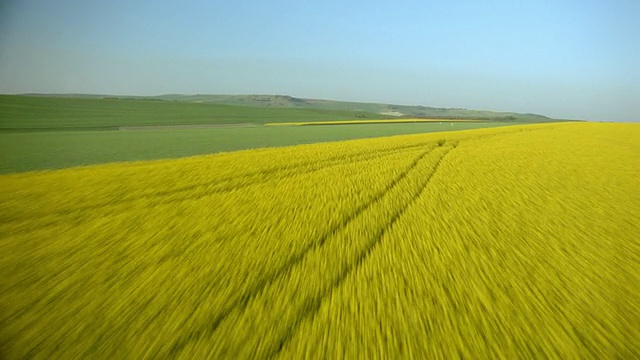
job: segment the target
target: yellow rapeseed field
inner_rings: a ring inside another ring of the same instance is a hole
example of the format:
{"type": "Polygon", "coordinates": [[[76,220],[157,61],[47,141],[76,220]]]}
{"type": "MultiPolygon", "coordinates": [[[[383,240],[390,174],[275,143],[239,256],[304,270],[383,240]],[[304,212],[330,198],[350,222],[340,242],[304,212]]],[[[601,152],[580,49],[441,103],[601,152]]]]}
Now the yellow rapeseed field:
{"type": "Polygon", "coordinates": [[[183,359],[316,358],[322,359],[459,358],[483,359],[546,358],[573,359],[640,359],[640,124],[558,123],[369,139],[227,153],[174,160],[124,163],[0,176],[0,359],[183,359]]]}

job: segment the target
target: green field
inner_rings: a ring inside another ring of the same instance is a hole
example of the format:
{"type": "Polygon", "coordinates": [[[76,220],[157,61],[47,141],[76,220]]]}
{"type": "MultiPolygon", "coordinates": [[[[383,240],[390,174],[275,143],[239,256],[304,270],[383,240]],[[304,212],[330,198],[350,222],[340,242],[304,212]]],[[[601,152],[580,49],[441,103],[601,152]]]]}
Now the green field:
{"type": "Polygon", "coordinates": [[[346,120],[355,118],[382,119],[382,115],[357,111],[310,109],[263,108],[204,103],[169,101],[146,99],[78,98],[23,96],[0,95],[0,132],[35,130],[75,129],[84,130],[90,129],[103,130],[126,126],[181,125],[246,123],[262,124],[269,122],[346,120]]]}
{"type": "Polygon", "coordinates": [[[266,147],[271,147],[427,132],[460,130],[500,126],[510,124],[499,122],[465,123],[448,124],[444,123],[370,124],[306,127],[266,127],[261,124],[273,122],[328,121],[362,119],[381,119],[382,115],[357,111],[252,107],[142,99],[79,98],[20,96],[2,95],[0,99],[0,173],[9,173],[70,167],[111,162],[175,158],[212,153],[266,147]],[[152,126],[193,125],[253,124],[253,127],[231,127],[158,130],[152,126]],[[146,130],[124,131],[118,129],[129,126],[150,127],[146,130]]]}

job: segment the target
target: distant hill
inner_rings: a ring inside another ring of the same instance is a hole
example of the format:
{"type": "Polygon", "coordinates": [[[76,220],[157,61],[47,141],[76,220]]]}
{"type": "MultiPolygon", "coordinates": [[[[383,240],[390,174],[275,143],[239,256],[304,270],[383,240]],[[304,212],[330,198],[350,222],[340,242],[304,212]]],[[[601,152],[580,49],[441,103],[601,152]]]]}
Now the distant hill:
{"type": "Polygon", "coordinates": [[[313,99],[298,98],[286,95],[222,95],[200,94],[191,95],[173,94],[154,96],[119,96],[88,94],[23,94],[30,96],[62,97],[69,98],[93,98],[177,101],[178,102],[203,103],[252,107],[308,109],[337,111],[364,112],[363,117],[370,118],[373,113],[385,118],[432,118],[455,119],[475,119],[510,122],[551,122],[556,120],[542,115],[527,113],[502,112],[482,110],[473,110],[461,108],[441,108],[418,105],[399,105],[380,103],[353,102],[313,99]]]}
{"type": "Polygon", "coordinates": [[[0,95],[0,132],[34,130],[32,131],[53,130],[113,130],[120,127],[141,126],[166,126],[232,124],[260,124],[276,122],[338,121],[343,120],[366,119],[375,120],[384,119],[384,115],[360,111],[337,110],[305,108],[241,106],[221,103],[193,101],[169,101],[156,97],[121,97],[98,95],[51,95],[32,94],[28,95],[0,95]]]}
{"type": "Polygon", "coordinates": [[[212,103],[259,107],[294,108],[352,111],[359,111],[371,113],[375,113],[389,117],[461,118],[467,118],[506,121],[525,122],[549,122],[554,120],[542,115],[526,113],[528,114],[479,110],[472,110],[460,108],[440,108],[417,105],[399,105],[379,103],[352,102],[312,99],[297,98],[285,95],[208,95],[204,94],[190,95],[167,94],[155,97],[163,100],[212,103]]]}

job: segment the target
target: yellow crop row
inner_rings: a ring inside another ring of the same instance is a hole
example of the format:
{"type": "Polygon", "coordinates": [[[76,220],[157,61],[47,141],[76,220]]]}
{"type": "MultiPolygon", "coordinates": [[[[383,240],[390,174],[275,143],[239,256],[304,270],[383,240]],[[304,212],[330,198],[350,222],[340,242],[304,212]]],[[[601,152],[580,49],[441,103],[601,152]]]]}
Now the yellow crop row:
{"type": "Polygon", "coordinates": [[[640,125],[586,124],[536,125],[412,135],[239,152],[170,160],[117,164],[0,176],[0,352],[4,358],[385,358],[639,358],[640,352],[640,199],[640,125]]]}
{"type": "Polygon", "coordinates": [[[413,119],[396,119],[374,120],[352,120],[330,121],[299,122],[271,123],[266,123],[265,126],[299,126],[322,125],[339,125],[370,124],[406,123],[439,123],[444,122],[448,123],[455,122],[485,122],[485,120],[469,119],[430,119],[417,118],[413,119]]]}

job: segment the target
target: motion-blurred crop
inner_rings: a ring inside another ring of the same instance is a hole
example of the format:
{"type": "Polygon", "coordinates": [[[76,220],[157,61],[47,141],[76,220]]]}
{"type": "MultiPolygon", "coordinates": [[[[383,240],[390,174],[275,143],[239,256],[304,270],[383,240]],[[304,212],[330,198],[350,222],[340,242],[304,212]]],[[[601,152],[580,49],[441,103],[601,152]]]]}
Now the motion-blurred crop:
{"type": "Polygon", "coordinates": [[[7,359],[36,358],[282,358],[640,358],[640,126],[608,124],[546,124],[433,134],[413,135],[247,151],[162,161],[124,163],[0,176],[0,356],[7,359]]]}

